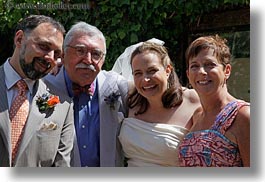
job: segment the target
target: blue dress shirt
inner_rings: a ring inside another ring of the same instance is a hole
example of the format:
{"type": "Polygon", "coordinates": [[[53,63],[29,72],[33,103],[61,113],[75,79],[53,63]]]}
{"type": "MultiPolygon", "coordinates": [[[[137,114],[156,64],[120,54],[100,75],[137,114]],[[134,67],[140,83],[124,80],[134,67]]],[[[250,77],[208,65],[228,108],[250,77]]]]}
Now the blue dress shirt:
{"type": "Polygon", "coordinates": [[[73,96],[74,106],[74,117],[76,134],[78,145],[80,155],[81,165],[82,167],[86,166],[87,167],[99,167],[100,165],[99,135],[100,131],[99,130],[99,106],[98,101],[97,80],[94,81],[95,89],[93,96],[88,95],[82,92],[78,97],[74,97],[72,92],[72,83],[65,70],[64,71],[69,96],[73,96]]]}

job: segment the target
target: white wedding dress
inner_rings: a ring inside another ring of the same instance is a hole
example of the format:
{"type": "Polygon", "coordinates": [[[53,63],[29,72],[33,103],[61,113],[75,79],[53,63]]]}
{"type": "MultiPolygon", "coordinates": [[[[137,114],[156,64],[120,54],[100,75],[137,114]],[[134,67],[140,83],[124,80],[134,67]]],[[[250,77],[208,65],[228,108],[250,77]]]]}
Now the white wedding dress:
{"type": "Polygon", "coordinates": [[[175,125],[158,123],[151,123],[145,122],[141,120],[133,118],[124,118],[121,128],[120,132],[119,137],[124,153],[125,157],[128,158],[128,167],[153,166],[179,166],[178,155],[178,146],[180,142],[188,131],[188,130],[183,127],[175,125]]]}

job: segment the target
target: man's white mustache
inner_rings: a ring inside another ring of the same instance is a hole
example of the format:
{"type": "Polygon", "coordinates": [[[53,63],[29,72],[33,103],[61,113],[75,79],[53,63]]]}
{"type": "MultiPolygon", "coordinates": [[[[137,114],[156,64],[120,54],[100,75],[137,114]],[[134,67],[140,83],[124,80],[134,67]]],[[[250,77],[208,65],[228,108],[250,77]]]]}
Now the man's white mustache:
{"type": "Polygon", "coordinates": [[[76,65],[76,68],[89,69],[95,72],[96,71],[95,67],[91,64],[90,65],[82,63],[80,63],[76,65]]]}

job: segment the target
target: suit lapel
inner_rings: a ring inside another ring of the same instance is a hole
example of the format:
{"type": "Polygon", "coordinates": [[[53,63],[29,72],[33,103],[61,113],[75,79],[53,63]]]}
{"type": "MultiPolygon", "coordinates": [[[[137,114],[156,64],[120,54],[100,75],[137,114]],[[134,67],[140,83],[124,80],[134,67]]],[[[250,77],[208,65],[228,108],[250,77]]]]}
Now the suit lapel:
{"type": "Polygon", "coordinates": [[[117,84],[114,82],[117,82],[117,77],[113,76],[105,75],[107,73],[103,71],[99,73],[98,78],[98,89],[99,97],[98,95],[99,102],[100,124],[100,166],[115,166],[115,154],[116,138],[117,124],[116,119],[115,117],[117,116],[116,112],[118,111],[110,109],[110,106],[105,103],[104,98],[117,91],[117,84]],[[108,79],[107,81],[105,80],[108,79]]]}
{"type": "MultiPolygon", "coordinates": [[[[10,122],[8,108],[8,103],[6,91],[5,79],[3,66],[1,66],[0,69],[0,96],[1,100],[0,105],[0,133],[7,151],[9,155],[11,152],[11,143],[9,142],[10,140],[10,122]]],[[[9,156],[10,158],[10,155],[9,156]]]]}
{"type": "Polygon", "coordinates": [[[98,76],[98,81],[99,99],[103,99],[103,101],[105,97],[110,96],[108,95],[116,91],[117,90],[116,85],[117,84],[113,85],[116,82],[115,77],[109,77],[107,81],[105,81],[106,79],[106,75],[105,77],[104,73],[100,72],[100,74],[98,76]]]}
{"type": "Polygon", "coordinates": [[[101,94],[105,92],[104,91],[107,89],[107,85],[105,81],[106,78],[104,74],[103,75],[101,71],[98,75],[98,79],[97,77],[98,82],[98,86],[99,100],[101,98],[101,94]]]}
{"type": "Polygon", "coordinates": [[[18,159],[25,149],[30,141],[32,137],[36,132],[39,128],[41,123],[44,119],[45,117],[45,113],[43,113],[39,112],[36,102],[37,97],[43,95],[41,94],[47,93],[46,87],[43,83],[42,81],[36,81],[36,83],[34,87],[33,95],[34,95],[31,106],[30,111],[27,122],[24,132],[23,138],[20,145],[20,148],[17,155],[18,155],[17,158],[18,159]]]}

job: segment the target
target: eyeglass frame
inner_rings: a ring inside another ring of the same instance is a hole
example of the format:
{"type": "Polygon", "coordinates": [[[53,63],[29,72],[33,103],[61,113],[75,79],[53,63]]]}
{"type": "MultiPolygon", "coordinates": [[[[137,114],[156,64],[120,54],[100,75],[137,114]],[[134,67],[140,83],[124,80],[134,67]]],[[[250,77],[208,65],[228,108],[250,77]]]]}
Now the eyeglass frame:
{"type": "Polygon", "coordinates": [[[91,60],[96,63],[99,63],[106,54],[107,53],[105,53],[99,49],[89,49],[87,46],[79,45],[74,46],[70,45],[65,46],[68,47],[75,49],[75,52],[78,57],[82,57],[87,56],[88,52],[90,52],[91,56],[91,60]],[[97,59],[93,58],[92,51],[96,51],[100,52],[100,57],[97,59]],[[81,48],[84,50],[85,50],[84,53],[77,52],[79,51],[76,49],[81,48]]]}

